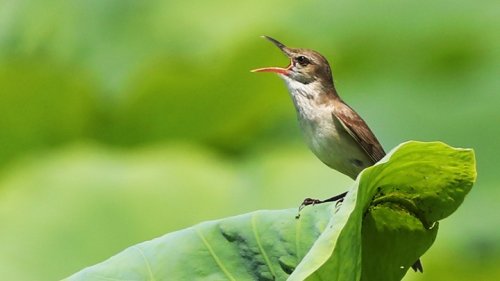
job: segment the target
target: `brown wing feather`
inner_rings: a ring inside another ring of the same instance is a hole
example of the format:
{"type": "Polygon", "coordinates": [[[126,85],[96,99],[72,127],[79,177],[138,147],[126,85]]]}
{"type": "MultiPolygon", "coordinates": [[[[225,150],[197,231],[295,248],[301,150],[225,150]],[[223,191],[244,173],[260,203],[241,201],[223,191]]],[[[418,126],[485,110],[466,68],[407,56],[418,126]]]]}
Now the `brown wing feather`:
{"type": "Polygon", "coordinates": [[[373,133],[368,126],[360,116],[351,108],[340,100],[337,100],[334,107],[333,118],[336,118],[343,126],[346,130],[357,142],[373,161],[373,164],[377,162],[385,156],[385,153],[381,145],[373,133]]]}
{"type": "MultiPolygon", "coordinates": [[[[360,145],[375,163],[385,156],[385,152],[376,137],[361,117],[351,108],[340,100],[336,100],[335,103],[333,118],[339,121],[346,130],[360,145]]],[[[423,267],[419,258],[412,266],[412,269],[416,272],[423,272],[423,267]]]]}

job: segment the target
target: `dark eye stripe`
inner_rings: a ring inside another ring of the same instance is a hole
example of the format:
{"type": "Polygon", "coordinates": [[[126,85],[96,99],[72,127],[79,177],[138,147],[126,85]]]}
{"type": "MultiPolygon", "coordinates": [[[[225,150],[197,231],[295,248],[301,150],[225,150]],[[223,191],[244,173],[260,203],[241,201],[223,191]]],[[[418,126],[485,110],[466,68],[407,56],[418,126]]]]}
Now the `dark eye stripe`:
{"type": "Polygon", "coordinates": [[[295,58],[297,59],[296,60],[300,65],[305,66],[309,64],[310,62],[310,60],[304,56],[299,56],[295,58]]]}

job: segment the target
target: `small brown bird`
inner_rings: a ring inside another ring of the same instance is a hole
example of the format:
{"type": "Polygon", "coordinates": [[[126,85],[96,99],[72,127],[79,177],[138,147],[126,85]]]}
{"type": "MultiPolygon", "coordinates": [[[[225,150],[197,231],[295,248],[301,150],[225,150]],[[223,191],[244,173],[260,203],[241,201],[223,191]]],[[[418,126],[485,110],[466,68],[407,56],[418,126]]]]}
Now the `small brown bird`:
{"type": "MultiPolygon", "coordinates": [[[[298,48],[290,48],[270,37],[262,36],[276,45],[290,60],[288,67],[268,67],[252,70],[252,72],[271,72],[276,73],[285,81],[294,104],[301,129],[309,147],[320,160],[330,167],[350,177],[354,180],[362,170],[373,165],[384,157],[385,153],[380,143],[363,119],[349,106],[340,98],[334,86],[331,69],[326,58],[314,50],[298,48]]],[[[307,205],[335,201],[343,198],[346,192],[325,200],[307,198],[302,205],[307,205]]],[[[415,271],[424,271],[419,260],[412,266],[415,271]]]]}
{"type": "Polygon", "coordinates": [[[275,44],[284,54],[290,58],[290,63],[286,68],[274,67],[269,67],[252,70],[254,72],[275,72],[285,81],[296,109],[300,126],[309,147],[320,160],[330,167],[355,179],[360,172],[380,160],[386,154],[377,139],[368,126],[360,116],[340,98],[334,86],[332,74],[328,61],[320,54],[314,50],[287,47],[273,38],[264,37],[275,44]]]}

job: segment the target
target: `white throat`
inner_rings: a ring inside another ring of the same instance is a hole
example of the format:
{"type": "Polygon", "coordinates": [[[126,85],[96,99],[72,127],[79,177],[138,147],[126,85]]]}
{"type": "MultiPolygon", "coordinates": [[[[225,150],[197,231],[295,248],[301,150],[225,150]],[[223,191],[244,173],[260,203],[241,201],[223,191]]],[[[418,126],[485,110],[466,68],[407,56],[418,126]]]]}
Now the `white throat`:
{"type": "Polygon", "coordinates": [[[330,115],[333,108],[321,103],[322,98],[320,96],[322,93],[322,87],[319,81],[314,81],[308,84],[304,84],[288,77],[284,75],[280,75],[285,82],[288,88],[289,93],[291,97],[300,119],[312,120],[317,118],[318,113],[327,107],[330,115]]]}

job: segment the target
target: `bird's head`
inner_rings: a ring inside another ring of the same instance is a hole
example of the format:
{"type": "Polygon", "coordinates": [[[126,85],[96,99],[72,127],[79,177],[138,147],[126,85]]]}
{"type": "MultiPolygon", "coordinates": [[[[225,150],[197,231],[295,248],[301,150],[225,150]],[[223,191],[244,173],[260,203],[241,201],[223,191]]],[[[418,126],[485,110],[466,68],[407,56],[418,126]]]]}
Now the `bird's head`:
{"type": "Polygon", "coordinates": [[[314,50],[298,48],[291,48],[268,36],[262,36],[276,45],[290,60],[288,67],[268,67],[252,70],[252,72],[274,72],[281,76],[287,80],[287,78],[303,84],[309,84],[313,82],[328,83],[333,83],[331,71],[328,61],[320,54],[314,50]]]}

